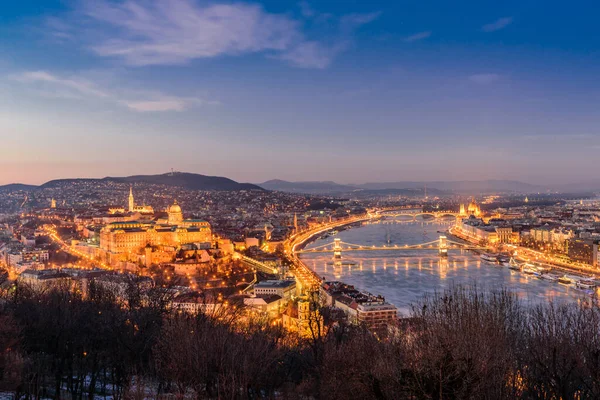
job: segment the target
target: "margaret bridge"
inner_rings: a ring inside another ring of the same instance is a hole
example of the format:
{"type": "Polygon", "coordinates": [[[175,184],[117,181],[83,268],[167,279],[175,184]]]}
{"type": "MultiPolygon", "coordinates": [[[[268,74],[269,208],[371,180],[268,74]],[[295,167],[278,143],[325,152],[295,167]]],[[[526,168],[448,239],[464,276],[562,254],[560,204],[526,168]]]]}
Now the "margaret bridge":
{"type": "Polygon", "coordinates": [[[380,211],[377,215],[385,217],[401,218],[407,220],[417,221],[417,216],[422,218],[427,217],[431,219],[449,219],[453,218],[455,219],[461,215],[455,212],[449,211],[432,211],[430,212],[419,209],[402,209],[400,210],[394,210],[380,211]]]}

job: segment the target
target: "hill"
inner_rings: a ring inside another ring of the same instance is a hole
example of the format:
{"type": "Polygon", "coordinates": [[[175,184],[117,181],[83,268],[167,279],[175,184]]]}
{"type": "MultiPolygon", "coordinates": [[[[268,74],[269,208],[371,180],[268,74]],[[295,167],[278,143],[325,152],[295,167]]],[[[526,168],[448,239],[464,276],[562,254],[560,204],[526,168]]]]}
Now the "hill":
{"type": "Polygon", "coordinates": [[[0,190],[5,191],[16,191],[20,190],[27,191],[33,190],[37,188],[37,186],[17,183],[12,183],[14,184],[9,184],[0,186],[0,190]]]}
{"type": "Polygon", "coordinates": [[[578,182],[566,184],[558,185],[556,186],[556,190],[563,192],[567,192],[572,193],[577,192],[600,191],[600,180],[589,180],[591,181],[578,182]]]}
{"type": "Polygon", "coordinates": [[[249,183],[239,183],[228,178],[189,173],[176,172],[156,175],[140,175],[124,177],[108,177],[100,179],[62,179],[50,181],[40,186],[40,188],[49,188],[58,187],[76,182],[108,182],[129,183],[133,184],[138,183],[154,184],[181,187],[190,190],[221,191],[256,190],[265,190],[260,187],[249,183]]]}

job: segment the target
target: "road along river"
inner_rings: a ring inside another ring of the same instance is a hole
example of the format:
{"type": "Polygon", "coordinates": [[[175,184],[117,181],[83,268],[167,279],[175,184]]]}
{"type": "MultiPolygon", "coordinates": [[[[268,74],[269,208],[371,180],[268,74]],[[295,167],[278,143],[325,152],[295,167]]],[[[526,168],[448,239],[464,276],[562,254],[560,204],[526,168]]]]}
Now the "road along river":
{"type": "MultiPolygon", "coordinates": [[[[482,290],[494,290],[505,288],[513,292],[527,304],[536,304],[548,301],[580,301],[590,295],[572,286],[566,286],[553,282],[546,281],[481,260],[478,254],[468,251],[450,250],[448,258],[440,258],[435,250],[391,250],[389,251],[356,251],[342,253],[342,263],[335,265],[332,253],[308,253],[300,255],[301,260],[319,275],[329,280],[339,280],[374,294],[380,294],[397,307],[400,314],[407,315],[412,304],[416,303],[426,294],[440,292],[454,285],[475,285],[482,290]]],[[[390,220],[380,220],[342,231],[335,236],[317,239],[307,245],[306,249],[320,246],[326,243],[333,242],[334,238],[340,238],[343,242],[368,246],[397,245],[411,245],[433,241],[439,237],[438,231],[446,231],[451,223],[397,222],[390,220]]]]}

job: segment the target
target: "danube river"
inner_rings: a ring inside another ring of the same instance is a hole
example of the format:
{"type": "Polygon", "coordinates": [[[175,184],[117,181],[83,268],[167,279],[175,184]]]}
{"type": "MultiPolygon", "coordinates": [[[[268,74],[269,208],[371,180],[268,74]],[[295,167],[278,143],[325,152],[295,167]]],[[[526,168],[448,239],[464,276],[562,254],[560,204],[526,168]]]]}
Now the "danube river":
{"type": "MultiPolygon", "coordinates": [[[[448,258],[439,257],[436,250],[393,250],[389,251],[359,251],[343,253],[343,265],[334,265],[331,253],[302,254],[301,257],[306,265],[328,280],[339,280],[374,294],[381,294],[390,302],[398,307],[400,313],[405,315],[409,313],[411,305],[419,302],[425,294],[438,293],[454,285],[474,285],[483,290],[505,288],[513,292],[526,303],[533,304],[552,300],[557,301],[577,301],[587,295],[575,288],[546,281],[482,261],[477,254],[467,251],[450,250],[448,258]]],[[[347,243],[371,246],[417,244],[430,242],[440,237],[438,231],[445,231],[449,227],[448,223],[430,223],[382,221],[346,230],[338,233],[336,237],[347,243]]],[[[306,250],[334,241],[334,236],[327,238],[321,238],[307,245],[306,250]]]]}

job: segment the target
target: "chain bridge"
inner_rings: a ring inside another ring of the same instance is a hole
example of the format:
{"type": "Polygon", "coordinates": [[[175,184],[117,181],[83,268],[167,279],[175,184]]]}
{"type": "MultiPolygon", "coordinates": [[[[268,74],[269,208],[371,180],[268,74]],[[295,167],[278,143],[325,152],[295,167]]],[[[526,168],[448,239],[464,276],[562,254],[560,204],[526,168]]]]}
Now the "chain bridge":
{"type": "Polygon", "coordinates": [[[339,238],[334,239],[334,242],[307,249],[299,250],[294,253],[299,254],[322,253],[333,253],[334,259],[340,259],[343,252],[354,251],[391,251],[396,250],[400,251],[421,250],[435,250],[442,256],[446,256],[449,250],[478,250],[485,251],[486,248],[465,243],[461,243],[450,240],[445,236],[441,236],[436,240],[424,243],[409,245],[390,245],[372,246],[348,243],[344,242],[339,238]]]}

